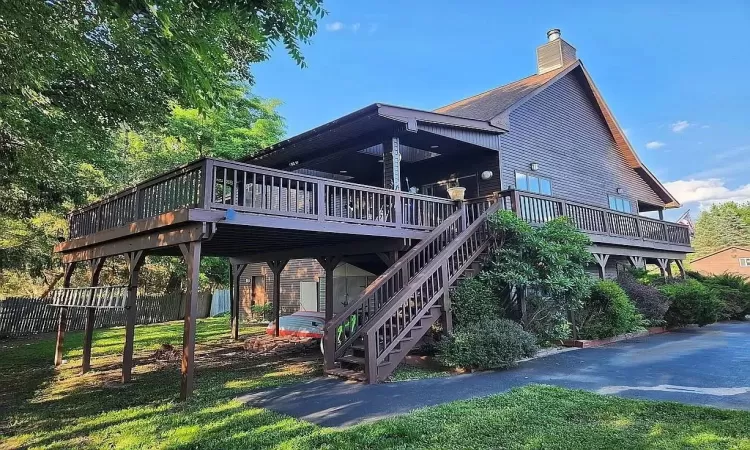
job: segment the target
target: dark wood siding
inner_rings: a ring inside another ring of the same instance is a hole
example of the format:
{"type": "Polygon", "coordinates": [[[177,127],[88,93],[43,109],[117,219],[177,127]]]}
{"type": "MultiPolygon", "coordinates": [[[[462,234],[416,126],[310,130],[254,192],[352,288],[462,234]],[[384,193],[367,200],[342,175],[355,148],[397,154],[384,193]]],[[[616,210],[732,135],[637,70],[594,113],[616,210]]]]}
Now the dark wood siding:
{"type": "Polygon", "coordinates": [[[618,186],[625,191],[620,196],[662,206],[664,202],[627,163],[621,153],[616,149],[614,140],[601,116],[573,73],[562,78],[512,112],[510,116],[510,131],[501,137],[503,188],[515,183],[515,171],[529,172],[529,164],[536,161],[539,165],[538,175],[551,179],[553,194],[559,197],[604,207],[608,207],[608,195],[616,195],[618,186]]]}
{"type": "MultiPolygon", "coordinates": [[[[313,259],[290,260],[281,275],[281,314],[286,315],[299,311],[300,301],[300,281],[318,281],[324,277],[324,269],[313,259]]],[[[266,301],[271,303],[273,288],[274,276],[267,264],[263,263],[248,264],[240,279],[241,297],[241,309],[242,317],[249,317],[251,302],[251,281],[253,276],[263,276],[265,280],[266,301]]]]}

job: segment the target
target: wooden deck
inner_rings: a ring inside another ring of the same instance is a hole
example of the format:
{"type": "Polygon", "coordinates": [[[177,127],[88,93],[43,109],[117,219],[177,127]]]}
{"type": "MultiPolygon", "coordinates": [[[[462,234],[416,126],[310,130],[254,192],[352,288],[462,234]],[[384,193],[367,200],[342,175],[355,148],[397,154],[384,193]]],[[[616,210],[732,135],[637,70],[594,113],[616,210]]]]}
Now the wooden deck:
{"type": "MultiPolygon", "coordinates": [[[[237,257],[306,247],[317,248],[334,245],[356,244],[381,239],[421,239],[458,209],[457,204],[446,199],[303,175],[236,162],[207,158],[195,162],[116,194],[71,213],[69,224],[69,240],[58,245],[56,251],[62,252],[66,262],[112,255],[136,249],[145,249],[164,254],[178,254],[169,235],[188,234],[190,239],[175,238],[185,242],[200,234],[206,241],[203,250],[204,255],[237,257]]],[[[511,190],[502,192],[503,208],[512,210],[529,223],[540,224],[566,214],[579,229],[587,233],[594,243],[654,248],[675,251],[691,251],[689,233],[686,226],[546,196],[511,190]]]]}

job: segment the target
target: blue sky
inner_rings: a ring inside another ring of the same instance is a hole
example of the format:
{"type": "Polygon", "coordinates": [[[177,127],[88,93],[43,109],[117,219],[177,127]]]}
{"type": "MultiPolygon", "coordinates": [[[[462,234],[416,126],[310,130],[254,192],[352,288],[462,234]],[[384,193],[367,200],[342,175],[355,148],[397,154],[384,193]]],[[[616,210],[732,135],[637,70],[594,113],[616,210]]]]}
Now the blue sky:
{"type": "Polygon", "coordinates": [[[309,67],[301,69],[279,48],[269,61],[253,67],[258,95],[280,99],[289,135],[296,134],[377,101],[428,110],[532,74],[535,70],[535,48],[545,42],[547,29],[560,27],[564,39],[572,44],[644,162],[686,206],[697,212],[711,203],[729,200],[750,200],[750,2],[735,1],[627,2],[603,2],[399,1],[332,1],[323,4],[329,13],[320,23],[318,33],[303,51],[309,67]]]}

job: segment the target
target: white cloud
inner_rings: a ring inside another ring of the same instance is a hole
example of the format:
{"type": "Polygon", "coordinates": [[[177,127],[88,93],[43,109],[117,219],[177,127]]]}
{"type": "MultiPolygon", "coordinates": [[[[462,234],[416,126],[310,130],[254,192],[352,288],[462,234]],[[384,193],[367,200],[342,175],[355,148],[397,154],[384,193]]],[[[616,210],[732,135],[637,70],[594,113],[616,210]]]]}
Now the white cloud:
{"type": "Polygon", "coordinates": [[[712,204],[733,201],[742,203],[750,201],[750,184],[740,186],[735,189],[728,188],[725,184],[725,181],[719,178],[710,178],[706,179],[698,179],[680,180],[669,182],[664,184],[668,191],[674,195],[677,200],[684,204],[691,203],[698,203],[702,210],[712,204]]]}
{"type": "Polygon", "coordinates": [[[344,30],[345,26],[342,22],[336,21],[325,25],[326,30],[334,32],[344,30]]]}
{"type": "Polygon", "coordinates": [[[372,34],[376,32],[378,28],[378,24],[376,23],[372,23],[374,24],[370,24],[368,31],[369,34],[372,34]]]}
{"type": "Polygon", "coordinates": [[[646,148],[649,149],[658,149],[665,146],[666,144],[662,142],[658,141],[651,141],[646,144],[646,148]]]}
{"type": "Polygon", "coordinates": [[[356,33],[360,28],[360,23],[356,23],[351,26],[352,31],[356,33]]]}
{"type": "Polygon", "coordinates": [[[710,126],[708,125],[703,125],[699,128],[706,129],[710,128],[710,126]]]}
{"type": "Polygon", "coordinates": [[[682,120],[674,123],[670,125],[671,130],[676,133],[679,133],[683,131],[692,125],[688,121],[682,120]]]}

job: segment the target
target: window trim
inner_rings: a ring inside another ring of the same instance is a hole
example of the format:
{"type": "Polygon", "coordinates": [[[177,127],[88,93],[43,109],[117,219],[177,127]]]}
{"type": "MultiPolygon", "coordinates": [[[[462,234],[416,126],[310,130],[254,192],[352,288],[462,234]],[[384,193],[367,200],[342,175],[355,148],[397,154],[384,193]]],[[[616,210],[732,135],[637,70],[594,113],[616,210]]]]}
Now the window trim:
{"type": "Polygon", "coordinates": [[[633,200],[629,198],[622,195],[612,194],[607,194],[607,200],[608,208],[613,211],[624,214],[637,214],[637,208],[634,208],[634,204],[633,200]],[[623,200],[623,206],[626,201],[629,206],[629,211],[625,211],[617,209],[612,207],[612,199],[615,199],[615,207],[616,205],[616,200],[623,200]]]}
{"type": "Polygon", "coordinates": [[[547,177],[541,176],[537,174],[531,174],[527,172],[516,170],[514,170],[514,188],[517,190],[534,194],[539,195],[554,196],[554,192],[553,183],[551,179],[547,177]],[[529,189],[528,180],[530,176],[537,178],[539,181],[539,192],[535,192],[529,189]],[[517,181],[519,175],[524,175],[527,179],[527,188],[523,189],[519,187],[517,181]],[[546,180],[549,184],[549,194],[543,193],[541,188],[542,180],[546,180]]]}
{"type": "Polygon", "coordinates": [[[750,267],[750,257],[740,257],[739,259],[738,257],[740,267],[744,267],[746,268],[750,267]],[[744,265],[743,263],[744,261],[744,265]]]}

